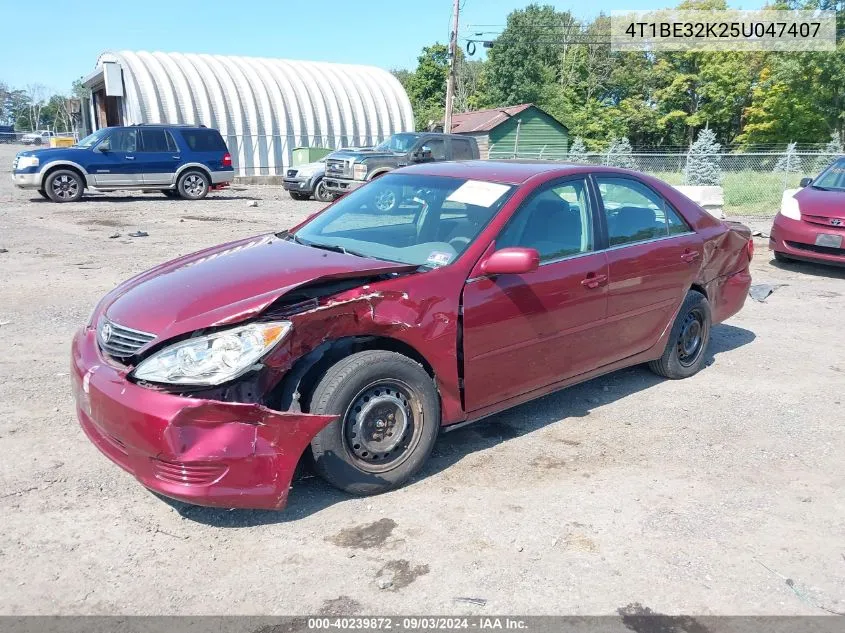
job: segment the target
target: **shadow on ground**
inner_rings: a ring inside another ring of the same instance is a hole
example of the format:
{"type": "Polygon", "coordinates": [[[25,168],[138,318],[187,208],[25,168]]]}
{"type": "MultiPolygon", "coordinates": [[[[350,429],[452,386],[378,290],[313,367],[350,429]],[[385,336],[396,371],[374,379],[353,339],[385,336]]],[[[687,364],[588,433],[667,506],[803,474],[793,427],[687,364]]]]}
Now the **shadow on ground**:
{"type": "MultiPolygon", "coordinates": [[[[587,417],[594,409],[652,387],[664,380],[641,365],[621,370],[557,392],[531,402],[513,408],[462,428],[441,435],[426,466],[415,479],[423,479],[446,469],[473,452],[482,451],[565,419],[587,417]],[[613,382],[613,389],[605,392],[601,385],[613,382]]],[[[316,477],[307,463],[303,463],[294,483],[286,509],[280,512],[253,510],[227,510],[194,506],[163,498],[185,518],[212,526],[236,528],[293,521],[309,516],[350,497],[316,477]]],[[[713,326],[705,366],[712,366],[719,354],[747,345],[755,339],[755,333],[732,325],[720,324],[713,326]]]]}
{"type": "Polygon", "coordinates": [[[794,260],[783,262],[772,259],[769,263],[775,268],[785,271],[829,278],[838,279],[845,279],[845,267],[794,260]]]}

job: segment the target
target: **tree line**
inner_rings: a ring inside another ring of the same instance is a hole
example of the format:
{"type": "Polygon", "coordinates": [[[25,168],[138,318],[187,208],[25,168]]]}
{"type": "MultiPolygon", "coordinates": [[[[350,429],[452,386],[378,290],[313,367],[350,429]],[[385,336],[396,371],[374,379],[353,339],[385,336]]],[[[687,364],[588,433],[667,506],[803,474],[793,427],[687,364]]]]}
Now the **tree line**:
{"type": "MultiPolygon", "coordinates": [[[[841,146],[845,131],[845,5],[845,0],[780,0],[766,8],[817,10],[836,10],[840,36],[836,52],[611,52],[609,43],[610,17],[601,15],[588,23],[579,22],[571,12],[534,4],[511,13],[503,30],[494,39],[485,60],[473,60],[460,51],[457,60],[456,112],[533,102],[566,125],[574,138],[581,138],[589,151],[605,151],[615,139],[627,138],[634,147],[673,150],[689,148],[703,129],[712,130],[720,146],[747,150],[785,148],[787,144],[841,146]],[[583,42],[568,35],[576,31],[583,42]]],[[[410,94],[418,129],[429,129],[442,122],[449,57],[446,45],[436,43],[423,49],[415,69],[392,71],[410,94]]],[[[678,9],[727,9],[726,0],[685,0],[678,9]]]]}
{"type": "Polygon", "coordinates": [[[29,84],[22,88],[12,88],[0,80],[0,125],[11,125],[18,131],[52,130],[58,132],[76,132],[75,126],[78,122],[72,114],[70,99],[80,99],[88,96],[88,90],[82,86],[81,80],[75,80],[69,93],[53,93],[44,85],[37,83],[29,84]]]}

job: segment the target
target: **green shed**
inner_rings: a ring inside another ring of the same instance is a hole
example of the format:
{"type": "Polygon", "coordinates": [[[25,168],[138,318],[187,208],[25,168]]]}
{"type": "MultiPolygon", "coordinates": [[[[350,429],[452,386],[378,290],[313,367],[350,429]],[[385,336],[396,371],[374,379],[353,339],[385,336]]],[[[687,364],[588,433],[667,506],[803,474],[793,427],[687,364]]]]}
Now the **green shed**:
{"type": "Polygon", "coordinates": [[[452,120],[452,133],[476,137],[478,143],[482,159],[509,158],[519,157],[523,158],[566,159],[569,143],[569,131],[563,124],[537,106],[530,103],[506,107],[455,114],[452,120]]]}

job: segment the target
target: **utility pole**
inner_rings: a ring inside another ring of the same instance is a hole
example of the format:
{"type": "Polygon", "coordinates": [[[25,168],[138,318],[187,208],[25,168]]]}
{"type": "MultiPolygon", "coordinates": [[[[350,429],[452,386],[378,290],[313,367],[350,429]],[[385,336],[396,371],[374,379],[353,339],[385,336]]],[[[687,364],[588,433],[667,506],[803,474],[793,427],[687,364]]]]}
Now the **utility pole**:
{"type": "Polygon", "coordinates": [[[459,17],[460,0],[453,0],[453,5],[452,28],[450,35],[449,48],[449,70],[447,80],[444,125],[444,133],[451,133],[452,125],[452,113],[456,82],[456,76],[455,72],[457,57],[457,44],[459,17]]]}

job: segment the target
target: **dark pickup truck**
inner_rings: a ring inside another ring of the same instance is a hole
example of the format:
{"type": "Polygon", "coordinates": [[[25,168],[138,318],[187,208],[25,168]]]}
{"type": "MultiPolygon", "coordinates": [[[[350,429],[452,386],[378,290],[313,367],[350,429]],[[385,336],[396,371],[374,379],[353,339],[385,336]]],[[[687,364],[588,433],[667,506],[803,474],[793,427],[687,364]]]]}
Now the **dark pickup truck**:
{"type": "MultiPolygon", "coordinates": [[[[474,160],[480,157],[477,142],[473,137],[438,133],[418,132],[420,133],[396,133],[373,148],[339,150],[326,157],[324,183],[327,191],[334,196],[342,195],[394,169],[416,163],[453,160],[474,160]]],[[[375,207],[386,213],[402,202],[396,192],[385,191],[375,203],[375,207]]]]}

